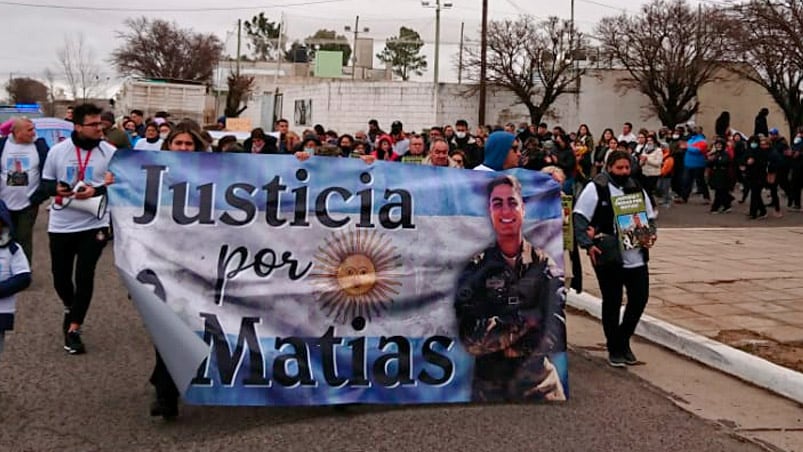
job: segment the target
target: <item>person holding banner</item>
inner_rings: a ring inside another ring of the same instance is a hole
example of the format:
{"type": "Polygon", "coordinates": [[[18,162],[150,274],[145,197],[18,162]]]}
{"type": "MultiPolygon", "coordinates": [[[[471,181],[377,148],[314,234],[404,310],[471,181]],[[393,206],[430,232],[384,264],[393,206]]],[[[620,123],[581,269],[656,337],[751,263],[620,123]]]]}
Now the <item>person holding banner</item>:
{"type": "Polygon", "coordinates": [[[606,162],[606,171],[597,175],[584,189],[576,201],[573,216],[575,240],[579,246],[587,251],[595,271],[602,296],[602,321],[607,344],[609,365],[616,367],[639,364],[631,348],[630,341],[648,301],[649,293],[648,250],[656,240],[654,220],[656,216],[652,203],[647,193],[635,179],[630,176],[631,157],[628,151],[617,151],[611,153],[606,162]],[[619,322],[624,287],[627,291],[627,303],[623,319],[619,322]],[[645,222],[649,225],[649,232],[644,234],[645,222]]]}
{"type": "Polygon", "coordinates": [[[70,139],[57,144],[48,152],[42,175],[42,184],[47,195],[55,197],[50,213],[48,229],[49,233],[54,287],[64,306],[62,330],[64,337],[64,349],[74,355],[85,353],[85,347],[81,339],[80,330],[88,310],[93,293],[95,268],[109,237],[109,215],[99,209],[85,209],[81,206],[91,206],[89,199],[106,196],[105,178],[109,163],[115,151],[114,146],[103,140],[101,109],[92,104],[83,104],[74,109],[74,131],[70,139]]]}
{"type": "Polygon", "coordinates": [[[466,350],[476,358],[472,387],[472,401],[506,401],[539,399],[552,400],[566,400],[565,392],[556,368],[549,360],[548,354],[562,352],[562,346],[565,342],[565,322],[562,316],[562,282],[557,274],[553,261],[523,238],[524,204],[519,181],[511,175],[496,177],[488,186],[489,214],[496,237],[495,243],[473,259],[460,275],[455,303],[461,341],[466,350]]]}

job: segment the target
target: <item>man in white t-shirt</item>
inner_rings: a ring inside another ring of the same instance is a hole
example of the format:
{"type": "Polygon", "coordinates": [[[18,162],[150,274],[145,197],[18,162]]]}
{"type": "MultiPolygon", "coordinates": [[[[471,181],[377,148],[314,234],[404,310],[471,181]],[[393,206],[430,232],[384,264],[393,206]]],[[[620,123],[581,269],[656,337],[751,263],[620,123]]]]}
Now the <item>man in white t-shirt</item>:
{"type": "Polygon", "coordinates": [[[632,143],[637,142],[637,136],[632,132],[633,128],[632,123],[626,121],[623,126],[623,130],[621,136],[620,134],[617,141],[622,142],[632,143]]]}
{"type": "Polygon", "coordinates": [[[80,328],[83,323],[92,297],[95,268],[109,237],[109,214],[79,209],[78,204],[91,198],[106,195],[105,176],[115,149],[112,145],[102,140],[103,134],[100,109],[93,104],[85,104],[74,108],[74,131],[69,139],[55,145],[48,154],[42,174],[42,183],[47,193],[55,198],[50,211],[49,226],[50,247],[54,287],[64,306],[63,332],[65,339],[64,348],[71,354],[81,354],[86,351],[80,336],[80,328]]]}
{"type": "Polygon", "coordinates": [[[48,151],[47,143],[41,138],[37,139],[34,124],[29,118],[16,118],[13,123],[11,136],[0,139],[0,199],[5,202],[9,210],[16,241],[20,244],[29,262],[33,262],[33,230],[38,212],[39,206],[47,197],[41,187],[41,174],[48,151]]]}

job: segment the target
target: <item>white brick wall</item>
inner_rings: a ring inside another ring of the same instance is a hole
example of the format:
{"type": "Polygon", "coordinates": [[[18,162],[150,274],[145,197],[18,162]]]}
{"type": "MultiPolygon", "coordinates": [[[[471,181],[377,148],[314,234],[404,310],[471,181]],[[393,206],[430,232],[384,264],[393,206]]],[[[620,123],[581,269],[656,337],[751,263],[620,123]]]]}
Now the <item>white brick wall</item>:
{"type": "MultiPolygon", "coordinates": [[[[418,131],[439,124],[453,124],[458,119],[466,119],[473,129],[477,124],[478,96],[476,92],[466,98],[464,94],[470,85],[440,84],[437,88],[431,83],[335,80],[321,80],[306,78],[297,78],[282,85],[283,101],[282,116],[290,121],[291,129],[301,132],[306,127],[293,124],[295,100],[312,99],[312,125],[321,124],[340,133],[352,133],[367,129],[368,120],[377,119],[383,129],[388,130],[394,120],[403,121],[406,131],[418,131]]],[[[597,139],[605,128],[610,126],[619,134],[624,121],[632,122],[636,129],[643,127],[657,129],[661,123],[648,109],[648,99],[636,90],[623,91],[617,88],[617,80],[626,73],[616,70],[602,70],[583,77],[579,95],[565,94],[553,106],[551,114],[542,120],[551,125],[561,125],[568,131],[573,131],[582,123],[586,123],[597,139]]],[[[720,82],[704,86],[699,97],[706,100],[701,116],[714,116],[721,110],[720,105],[730,105],[732,113],[738,109],[733,105],[740,99],[756,99],[755,103],[766,103],[766,94],[754,85],[738,82],[727,85],[720,82]]],[[[516,103],[516,98],[510,91],[488,89],[486,122],[492,124],[531,122],[525,106],[516,103]]],[[[251,118],[255,126],[260,124],[262,102],[258,99],[251,102],[244,115],[251,118]]],[[[745,124],[762,105],[746,105],[745,124]]],[[[272,93],[272,87],[265,87],[263,92],[272,93]]],[[[264,124],[265,129],[271,129],[271,124],[264,124]]],[[[782,118],[778,113],[773,119],[782,118]]]]}

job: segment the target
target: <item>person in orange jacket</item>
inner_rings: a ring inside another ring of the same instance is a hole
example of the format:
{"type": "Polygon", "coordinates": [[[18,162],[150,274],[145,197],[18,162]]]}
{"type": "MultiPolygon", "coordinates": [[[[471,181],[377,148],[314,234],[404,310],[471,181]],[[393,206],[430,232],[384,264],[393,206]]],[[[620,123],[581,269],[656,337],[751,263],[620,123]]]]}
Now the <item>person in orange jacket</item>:
{"type": "Polygon", "coordinates": [[[663,194],[663,207],[670,207],[672,198],[671,193],[671,183],[674,166],[674,159],[668,146],[662,148],[663,156],[663,160],[657,187],[658,188],[658,192],[663,194]]]}

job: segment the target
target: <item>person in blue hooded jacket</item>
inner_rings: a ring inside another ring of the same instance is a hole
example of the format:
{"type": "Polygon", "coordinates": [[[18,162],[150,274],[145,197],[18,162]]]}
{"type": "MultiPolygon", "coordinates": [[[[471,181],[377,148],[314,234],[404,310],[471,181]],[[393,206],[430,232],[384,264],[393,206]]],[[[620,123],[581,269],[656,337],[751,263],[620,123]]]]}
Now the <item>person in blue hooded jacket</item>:
{"type": "Polygon", "coordinates": [[[703,134],[698,129],[687,141],[687,148],[684,158],[684,173],[682,191],[682,202],[687,203],[692,191],[692,186],[696,184],[698,192],[702,193],[703,197],[706,201],[710,201],[710,196],[707,185],[705,181],[705,172],[707,164],[707,157],[708,147],[703,134]]]}
{"type": "Polygon", "coordinates": [[[512,133],[502,131],[498,131],[490,134],[485,144],[484,159],[482,164],[473,168],[474,170],[485,171],[499,171],[518,167],[521,154],[519,147],[515,144],[516,138],[512,133]]]}
{"type": "Polygon", "coordinates": [[[16,297],[17,293],[29,287],[31,280],[31,270],[27,259],[22,249],[13,239],[13,229],[10,212],[3,201],[0,201],[0,353],[2,353],[6,331],[13,330],[16,297]]]}

